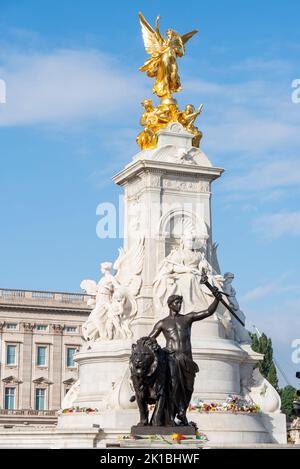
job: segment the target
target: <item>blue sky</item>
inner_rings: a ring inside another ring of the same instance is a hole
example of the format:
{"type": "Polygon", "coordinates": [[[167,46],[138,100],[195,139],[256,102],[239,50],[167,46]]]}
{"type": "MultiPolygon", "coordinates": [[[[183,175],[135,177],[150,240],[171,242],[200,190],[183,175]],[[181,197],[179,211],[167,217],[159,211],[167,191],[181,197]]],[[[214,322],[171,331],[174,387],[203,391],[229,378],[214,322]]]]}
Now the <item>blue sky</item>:
{"type": "Polygon", "coordinates": [[[240,303],[247,316],[249,326],[253,324],[273,337],[277,354],[291,380],[295,367],[291,362],[291,341],[300,337],[300,282],[298,278],[300,222],[299,194],[300,172],[300,106],[291,101],[291,82],[300,77],[300,5],[298,1],[218,0],[210,3],[192,0],[185,4],[177,1],[116,1],[112,2],[55,0],[0,0],[0,77],[7,83],[7,103],[0,106],[0,202],[1,210],[0,241],[1,251],[0,286],[8,288],[78,291],[82,278],[99,278],[98,264],[103,260],[114,260],[122,239],[100,240],[96,235],[96,206],[103,201],[117,203],[121,190],[111,182],[111,176],[122,168],[137,151],[135,136],[139,132],[140,100],[151,95],[151,81],[137,70],[146,58],[137,17],[139,9],[152,23],[157,13],[161,14],[161,30],[172,27],[183,33],[195,27],[201,31],[188,45],[186,57],[179,62],[183,89],[178,98],[179,104],[204,102],[204,108],[199,125],[204,134],[202,147],[214,165],[224,167],[227,172],[214,184],[213,213],[214,240],[219,243],[219,259],[223,271],[233,271],[236,276],[235,285],[240,303]]]}

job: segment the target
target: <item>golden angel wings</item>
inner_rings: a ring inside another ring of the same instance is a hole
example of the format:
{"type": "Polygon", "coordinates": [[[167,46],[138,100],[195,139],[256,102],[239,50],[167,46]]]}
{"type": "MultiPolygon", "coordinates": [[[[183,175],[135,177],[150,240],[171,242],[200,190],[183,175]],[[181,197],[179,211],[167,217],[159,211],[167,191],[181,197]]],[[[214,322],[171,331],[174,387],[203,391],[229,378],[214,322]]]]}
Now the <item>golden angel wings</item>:
{"type": "Polygon", "coordinates": [[[163,38],[159,29],[159,15],[156,19],[155,30],[148,24],[141,12],[139,15],[143,39],[146,52],[151,56],[139,70],[146,72],[148,76],[155,78],[155,82],[153,88],[153,92],[158,96],[162,98],[171,98],[172,93],[177,92],[181,89],[180,79],[178,74],[177,57],[182,57],[185,53],[185,43],[199,31],[195,30],[180,36],[175,30],[168,29],[166,33],[166,39],[163,38]]]}
{"type": "Polygon", "coordinates": [[[142,30],[143,39],[146,51],[150,56],[139,70],[146,73],[155,80],[152,92],[162,99],[160,103],[156,108],[151,99],[146,99],[141,103],[144,109],[140,122],[144,128],[137,137],[137,142],[143,151],[145,149],[155,148],[157,144],[157,135],[159,130],[166,127],[172,122],[179,122],[189,133],[193,134],[193,145],[199,148],[202,133],[194,124],[197,117],[201,112],[202,106],[197,110],[189,103],[182,112],[179,110],[176,99],[171,94],[180,91],[181,87],[180,78],[178,73],[177,58],[182,57],[185,53],[185,45],[188,40],[198,32],[198,30],[194,30],[183,35],[179,35],[175,30],[169,28],[166,32],[166,38],[163,37],[159,29],[159,16],[156,18],[155,29],[152,28],[141,13],[139,13],[139,18],[142,30]]]}

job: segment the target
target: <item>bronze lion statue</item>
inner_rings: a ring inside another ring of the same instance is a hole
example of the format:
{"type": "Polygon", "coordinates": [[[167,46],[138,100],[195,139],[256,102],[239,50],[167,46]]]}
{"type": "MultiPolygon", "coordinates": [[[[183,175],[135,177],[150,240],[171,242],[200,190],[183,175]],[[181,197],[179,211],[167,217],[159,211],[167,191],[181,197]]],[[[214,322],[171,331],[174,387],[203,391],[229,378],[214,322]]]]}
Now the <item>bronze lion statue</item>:
{"type": "Polygon", "coordinates": [[[170,424],[170,419],[168,413],[168,406],[166,402],[168,391],[168,367],[166,352],[160,347],[155,339],[148,337],[143,337],[137,341],[137,343],[132,345],[132,351],[130,359],[130,364],[131,378],[135,393],[135,397],[131,398],[131,401],[136,400],[139,409],[140,419],[139,426],[153,425],[154,426],[166,426],[170,424]],[[149,413],[148,404],[156,404],[150,421],[149,423],[149,413]]]}

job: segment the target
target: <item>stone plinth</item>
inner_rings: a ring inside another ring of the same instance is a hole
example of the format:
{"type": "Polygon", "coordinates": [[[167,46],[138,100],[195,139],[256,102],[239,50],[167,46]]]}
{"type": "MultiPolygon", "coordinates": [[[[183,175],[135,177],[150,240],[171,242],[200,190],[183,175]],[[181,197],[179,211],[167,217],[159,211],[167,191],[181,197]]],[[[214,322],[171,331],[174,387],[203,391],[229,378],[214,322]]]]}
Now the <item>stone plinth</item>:
{"type": "Polygon", "coordinates": [[[137,409],[132,409],[124,410],[120,409],[116,410],[110,409],[88,414],[75,413],[73,414],[60,414],[58,420],[58,429],[68,431],[75,429],[81,430],[88,429],[101,429],[104,438],[113,436],[111,435],[129,435],[131,427],[137,423],[139,419],[139,414],[137,409]]]}
{"type": "Polygon", "coordinates": [[[130,391],[128,377],[122,389],[119,389],[128,369],[129,358],[131,353],[132,340],[111,340],[88,343],[74,357],[74,361],[79,365],[79,371],[80,389],[78,395],[73,404],[75,406],[104,409],[111,404],[111,406],[124,404],[125,408],[130,408],[129,399],[134,392],[130,391]],[[115,398],[116,402],[110,400],[115,398]]]}
{"type": "Polygon", "coordinates": [[[249,413],[211,412],[213,413],[197,412],[188,412],[188,419],[196,423],[199,430],[207,435],[210,444],[215,445],[238,444],[255,443],[259,444],[268,443],[278,443],[285,444],[287,440],[285,428],[286,428],[285,415],[278,413],[277,414],[249,413]]]}

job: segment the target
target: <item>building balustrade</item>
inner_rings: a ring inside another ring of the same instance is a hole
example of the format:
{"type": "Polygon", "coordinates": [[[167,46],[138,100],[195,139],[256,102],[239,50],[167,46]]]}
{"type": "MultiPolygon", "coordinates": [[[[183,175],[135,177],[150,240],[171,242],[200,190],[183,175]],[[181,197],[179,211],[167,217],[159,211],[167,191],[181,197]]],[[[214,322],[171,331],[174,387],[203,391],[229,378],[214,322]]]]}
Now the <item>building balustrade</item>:
{"type": "Polygon", "coordinates": [[[22,409],[13,409],[15,410],[9,409],[0,409],[0,415],[8,415],[29,416],[56,416],[58,411],[54,410],[42,410],[22,409]]]}
{"type": "Polygon", "coordinates": [[[9,300],[14,302],[21,301],[33,300],[35,302],[54,302],[78,304],[86,304],[88,299],[91,298],[89,295],[78,293],[53,292],[49,291],[36,291],[24,290],[10,289],[2,288],[0,291],[0,304],[9,300]]]}

